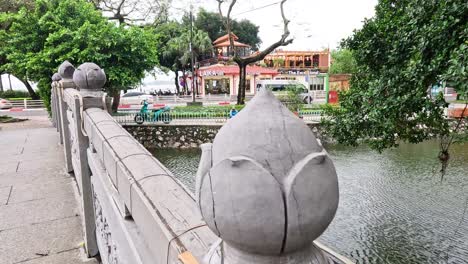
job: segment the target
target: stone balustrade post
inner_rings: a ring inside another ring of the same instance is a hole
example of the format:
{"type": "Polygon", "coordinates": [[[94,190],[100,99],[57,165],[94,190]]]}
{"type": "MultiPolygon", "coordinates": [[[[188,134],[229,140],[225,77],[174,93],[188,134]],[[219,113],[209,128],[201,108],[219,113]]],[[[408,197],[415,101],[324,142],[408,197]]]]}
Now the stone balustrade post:
{"type": "Polygon", "coordinates": [[[93,197],[93,193],[91,183],[91,173],[88,162],[87,150],[90,146],[89,140],[83,126],[83,112],[90,108],[96,108],[105,109],[107,108],[102,89],[106,81],[106,76],[103,70],[97,65],[93,63],[84,63],[77,68],[73,75],[73,80],[77,87],[81,98],[76,98],[73,111],[75,116],[74,121],[78,132],[76,135],[77,147],[76,151],[80,161],[79,166],[82,193],[83,214],[85,234],[85,240],[88,257],[94,256],[98,254],[98,249],[95,230],[96,230],[93,197]]]}
{"type": "Polygon", "coordinates": [[[204,145],[197,177],[196,192],[200,211],[209,228],[221,239],[220,243],[214,245],[204,260],[204,264],[312,264],[333,263],[328,255],[315,245],[314,241],[324,232],[334,217],[338,204],[338,181],[334,166],[326,151],[303,121],[298,118],[279,102],[270,90],[261,90],[242,111],[224,125],[211,144],[204,145]]]}
{"type": "Polygon", "coordinates": [[[67,117],[66,112],[68,108],[66,102],[64,101],[63,94],[64,89],[69,88],[75,88],[75,85],[72,79],[75,68],[69,61],[65,61],[59,66],[58,73],[60,75],[60,79],[58,82],[57,89],[59,113],[60,118],[59,119],[61,134],[61,139],[64,147],[65,159],[65,165],[67,172],[72,172],[73,170],[71,154],[71,145],[70,136],[69,125],[67,117]]]}
{"type": "MultiPolygon", "coordinates": [[[[51,101],[50,105],[52,116],[53,126],[56,127],[58,133],[60,130],[58,115],[59,116],[57,103],[58,105],[57,93],[58,81],[62,80],[61,79],[60,75],[58,73],[54,73],[52,77],[51,92],[51,101]]],[[[62,136],[60,132],[60,138],[62,136]]],[[[62,140],[59,141],[62,142],[62,140]]]]}

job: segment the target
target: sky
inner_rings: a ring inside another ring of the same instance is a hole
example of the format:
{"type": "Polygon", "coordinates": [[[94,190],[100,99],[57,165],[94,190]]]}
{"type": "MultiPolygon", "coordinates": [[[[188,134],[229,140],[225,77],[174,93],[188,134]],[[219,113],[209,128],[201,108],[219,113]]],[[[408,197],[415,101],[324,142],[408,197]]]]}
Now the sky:
{"type": "MultiPolygon", "coordinates": [[[[354,29],[358,29],[362,27],[362,23],[365,18],[371,18],[375,12],[374,8],[377,4],[377,0],[328,0],[324,1],[308,0],[288,0],[285,4],[285,13],[287,18],[291,21],[289,27],[291,35],[294,39],[293,43],[282,49],[288,50],[322,50],[325,48],[336,49],[342,39],[351,35],[354,29]]],[[[240,20],[247,19],[259,26],[259,34],[262,41],[261,49],[265,48],[275,42],[278,41],[283,32],[283,23],[280,11],[279,0],[238,0],[232,12],[232,18],[240,20]]],[[[201,7],[209,11],[218,12],[217,0],[173,0],[173,8],[170,15],[174,18],[180,18],[186,12],[190,10],[190,4],[193,5],[195,12],[201,7]]],[[[173,74],[166,75],[160,73],[157,77],[158,80],[172,80],[173,74]]],[[[153,78],[149,77],[143,82],[151,82],[153,78]]],[[[226,14],[227,4],[224,4],[224,14],[226,14]]]]}
{"type": "MultiPolygon", "coordinates": [[[[353,30],[362,26],[362,21],[366,18],[371,18],[374,14],[374,8],[378,0],[328,0],[324,1],[308,0],[288,0],[285,4],[285,12],[286,16],[290,21],[290,27],[291,35],[294,39],[294,43],[284,48],[288,50],[318,50],[329,47],[332,49],[336,48],[341,40],[351,35],[353,30]]],[[[236,19],[247,19],[259,26],[260,37],[263,42],[261,48],[264,48],[277,41],[278,41],[283,31],[283,24],[280,11],[279,0],[238,0],[232,12],[232,17],[236,19]]],[[[173,15],[177,17],[181,15],[183,10],[189,8],[191,1],[195,10],[202,7],[208,10],[217,12],[217,0],[173,0],[173,4],[177,9],[173,10],[173,15]]],[[[227,4],[223,5],[227,10],[227,4]]]]}
{"type": "MultiPolygon", "coordinates": [[[[289,50],[321,50],[328,47],[333,49],[337,48],[341,40],[351,35],[354,29],[359,29],[362,25],[362,21],[366,18],[371,18],[374,14],[374,8],[378,0],[327,0],[323,1],[309,0],[288,0],[285,4],[285,10],[286,16],[290,21],[290,27],[291,35],[294,39],[293,43],[282,49],[289,50]]],[[[232,11],[232,17],[236,19],[247,19],[259,26],[259,33],[262,40],[262,44],[260,48],[262,49],[279,40],[283,29],[283,25],[280,11],[279,0],[239,0],[232,11]]],[[[195,11],[202,7],[210,11],[217,12],[217,0],[173,0],[173,7],[170,15],[174,18],[180,18],[184,12],[188,11],[191,3],[195,11]]],[[[171,80],[173,74],[166,75],[162,74],[158,74],[157,79],[162,81],[171,80]]],[[[23,85],[13,77],[11,86],[25,89],[23,85]]],[[[7,76],[2,76],[4,88],[9,87],[7,76]]],[[[152,82],[155,78],[147,77],[143,82],[152,82]]],[[[227,8],[226,3],[223,7],[227,8]]]]}

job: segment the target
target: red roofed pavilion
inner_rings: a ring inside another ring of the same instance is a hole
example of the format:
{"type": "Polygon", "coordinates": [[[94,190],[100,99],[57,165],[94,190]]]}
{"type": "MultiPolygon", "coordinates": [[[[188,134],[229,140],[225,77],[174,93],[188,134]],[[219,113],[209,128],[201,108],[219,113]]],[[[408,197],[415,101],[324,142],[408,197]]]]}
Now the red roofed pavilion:
{"type": "MultiPolygon", "coordinates": [[[[198,91],[200,95],[216,94],[237,95],[237,89],[239,85],[239,67],[230,60],[229,56],[231,47],[228,33],[225,35],[220,37],[213,42],[214,54],[213,58],[200,62],[201,67],[196,72],[198,87],[198,91]]],[[[255,65],[249,65],[246,70],[247,76],[246,75],[247,82],[246,95],[253,95],[256,91],[255,87],[258,80],[273,79],[278,73],[277,69],[268,68],[255,65]]],[[[239,37],[233,33],[230,34],[234,42],[234,47],[238,56],[249,56],[252,52],[251,46],[238,41],[239,37]]]]}
{"type": "MultiPolygon", "coordinates": [[[[217,58],[218,57],[228,57],[231,49],[228,34],[225,35],[220,37],[213,42],[213,47],[215,50],[217,58]]],[[[237,41],[240,39],[233,33],[231,33],[234,43],[234,48],[239,56],[247,56],[251,54],[251,46],[237,41]]]]}

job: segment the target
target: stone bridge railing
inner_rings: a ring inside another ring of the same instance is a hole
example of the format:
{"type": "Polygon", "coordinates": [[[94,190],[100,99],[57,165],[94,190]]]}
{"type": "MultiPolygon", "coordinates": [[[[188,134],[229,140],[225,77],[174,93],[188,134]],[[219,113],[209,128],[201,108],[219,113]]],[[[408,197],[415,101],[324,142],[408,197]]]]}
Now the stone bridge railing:
{"type": "MultiPolygon", "coordinates": [[[[313,242],[326,228],[334,216],[338,202],[338,193],[336,175],[332,164],[323,148],[317,142],[308,128],[293,129],[289,132],[298,137],[299,141],[289,140],[289,146],[275,146],[279,159],[284,154],[288,155],[288,161],[265,167],[261,156],[265,154],[243,156],[239,149],[230,151],[223,135],[239,129],[243,119],[236,117],[240,122],[228,122],[227,131],[222,129],[213,144],[205,145],[197,179],[197,195],[193,195],[155,158],[124,129],[113,118],[107,111],[108,102],[102,90],[106,80],[104,72],[96,64],[84,63],[76,69],[69,62],[64,62],[53,77],[52,92],[52,120],[60,134],[60,140],[63,145],[67,171],[73,174],[78,185],[83,223],[85,246],[88,257],[100,256],[103,263],[154,263],[158,264],[177,263],[191,264],[200,263],[212,264],[287,263],[350,263],[348,260],[313,242]],[[291,155],[292,151],[280,149],[301,146],[296,155],[291,155]],[[296,188],[296,175],[301,185],[311,189],[296,188]],[[317,171],[307,174],[312,167],[317,171]],[[288,169],[291,176],[284,177],[288,169]]],[[[274,124],[282,134],[286,125],[296,125],[287,121],[274,124]]],[[[259,100],[260,107],[265,107],[263,100],[273,99],[267,96],[259,100]]],[[[273,135],[263,135],[266,141],[273,135]]],[[[244,146],[249,147],[250,141],[246,141],[244,146]]],[[[289,115],[280,115],[278,120],[289,115]]]]}

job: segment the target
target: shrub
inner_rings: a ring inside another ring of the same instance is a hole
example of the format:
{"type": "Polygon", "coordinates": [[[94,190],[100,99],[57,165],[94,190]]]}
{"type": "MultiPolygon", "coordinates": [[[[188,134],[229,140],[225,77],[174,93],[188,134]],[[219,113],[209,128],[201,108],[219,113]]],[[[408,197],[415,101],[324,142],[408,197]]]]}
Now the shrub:
{"type": "Polygon", "coordinates": [[[29,98],[30,96],[28,92],[26,91],[9,90],[5,90],[7,91],[0,92],[0,98],[7,98],[5,99],[12,98],[29,98]]]}

